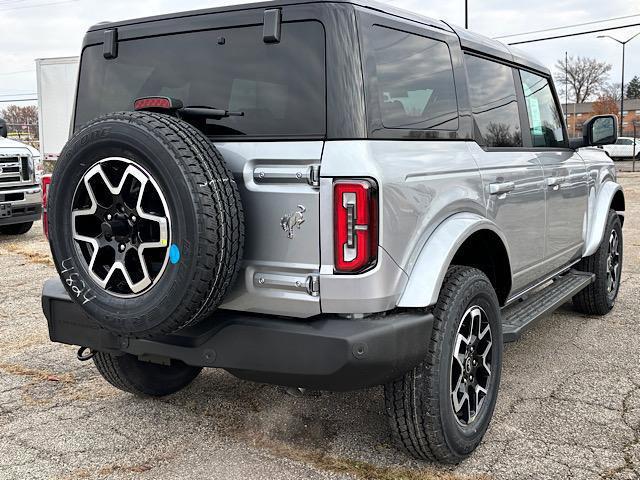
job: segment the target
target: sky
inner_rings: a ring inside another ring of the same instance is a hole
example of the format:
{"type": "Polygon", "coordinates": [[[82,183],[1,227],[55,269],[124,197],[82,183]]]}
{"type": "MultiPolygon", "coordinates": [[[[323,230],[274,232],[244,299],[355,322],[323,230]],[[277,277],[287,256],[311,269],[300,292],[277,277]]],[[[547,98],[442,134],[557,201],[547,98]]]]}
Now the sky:
{"type": "MultiPolygon", "coordinates": [[[[113,21],[159,14],[240,3],[232,0],[92,0],[0,0],[0,109],[9,104],[1,101],[11,98],[27,98],[36,92],[35,59],[78,55],[85,31],[93,24],[106,20],[113,21]]],[[[534,2],[519,0],[469,0],[470,29],[486,36],[493,37],[634,15],[630,18],[554,32],[525,35],[500,40],[509,42],[551,35],[636,23],[640,24],[640,5],[637,1],[621,0],[538,0],[534,2]]],[[[565,51],[574,56],[589,56],[612,64],[611,83],[620,83],[622,46],[610,39],[598,39],[595,34],[518,46],[552,68],[557,59],[564,58],[565,51]]],[[[386,3],[458,25],[464,25],[464,0],[394,0],[386,3]]],[[[635,75],[640,75],[640,35],[627,46],[626,81],[635,75]]],[[[607,33],[621,40],[625,40],[640,31],[640,26],[607,33]]]]}

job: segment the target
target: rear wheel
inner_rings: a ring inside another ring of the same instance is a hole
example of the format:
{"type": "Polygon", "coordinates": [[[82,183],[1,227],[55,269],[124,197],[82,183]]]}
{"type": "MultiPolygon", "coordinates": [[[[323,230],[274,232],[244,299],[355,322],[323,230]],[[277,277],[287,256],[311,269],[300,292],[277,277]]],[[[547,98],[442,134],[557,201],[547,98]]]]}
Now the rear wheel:
{"type": "Polygon", "coordinates": [[[140,396],[150,396],[159,397],[178,392],[190,384],[203,369],[190,366],[178,361],[172,361],[170,365],[162,365],[140,361],[137,357],[127,354],[117,356],[101,352],[97,352],[94,357],[94,363],[98,371],[106,381],[120,390],[140,396]]]}
{"type": "Polygon", "coordinates": [[[33,222],[26,222],[28,223],[23,223],[10,225],[0,226],[0,234],[9,235],[22,235],[28,233],[31,229],[33,225],[33,222]]]}
{"type": "Polygon", "coordinates": [[[501,373],[502,351],[502,329],[499,305],[494,289],[485,274],[475,268],[454,266],[448,272],[434,311],[435,319],[427,356],[421,364],[400,378],[385,386],[385,404],[392,432],[397,444],[408,453],[416,458],[447,463],[458,463],[471,454],[480,443],[491,420],[496,402],[501,373]]]}
{"type": "Polygon", "coordinates": [[[613,308],[619,292],[623,262],[623,241],[622,224],[616,211],[610,209],[603,239],[597,251],[589,257],[583,259],[577,266],[579,270],[595,274],[595,281],[573,298],[574,307],[577,311],[590,315],[606,315],[613,308]]]}

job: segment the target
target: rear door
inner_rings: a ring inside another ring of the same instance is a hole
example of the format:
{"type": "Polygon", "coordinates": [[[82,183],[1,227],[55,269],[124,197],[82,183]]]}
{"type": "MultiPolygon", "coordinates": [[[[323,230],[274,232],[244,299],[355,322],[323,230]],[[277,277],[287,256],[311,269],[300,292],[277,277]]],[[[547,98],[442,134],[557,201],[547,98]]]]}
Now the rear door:
{"type": "Polygon", "coordinates": [[[569,148],[561,112],[553,91],[549,78],[530,72],[521,70],[520,75],[527,112],[528,128],[526,142],[531,144],[543,168],[545,179],[547,210],[547,229],[545,249],[545,268],[551,272],[581,257],[586,221],[588,189],[587,172],[583,159],[574,151],[569,148]]]}
{"type": "Polygon", "coordinates": [[[545,238],[545,194],[543,170],[536,154],[524,148],[522,130],[525,112],[519,108],[516,81],[517,73],[510,66],[488,59],[467,54],[465,60],[468,76],[469,90],[474,120],[476,142],[468,144],[479,166],[483,179],[488,216],[500,227],[507,239],[513,275],[513,290],[517,291],[538,279],[543,273],[545,238]]]}

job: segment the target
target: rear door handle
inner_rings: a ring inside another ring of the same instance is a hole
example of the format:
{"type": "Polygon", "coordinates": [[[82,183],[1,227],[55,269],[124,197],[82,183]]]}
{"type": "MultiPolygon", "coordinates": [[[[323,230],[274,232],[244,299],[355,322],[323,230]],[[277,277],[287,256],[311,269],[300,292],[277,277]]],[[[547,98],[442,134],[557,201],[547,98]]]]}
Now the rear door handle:
{"type": "Polygon", "coordinates": [[[511,192],[515,189],[515,182],[504,182],[502,183],[496,183],[490,184],[489,189],[491,195],[498,195],[505,194],[511,192]]]}

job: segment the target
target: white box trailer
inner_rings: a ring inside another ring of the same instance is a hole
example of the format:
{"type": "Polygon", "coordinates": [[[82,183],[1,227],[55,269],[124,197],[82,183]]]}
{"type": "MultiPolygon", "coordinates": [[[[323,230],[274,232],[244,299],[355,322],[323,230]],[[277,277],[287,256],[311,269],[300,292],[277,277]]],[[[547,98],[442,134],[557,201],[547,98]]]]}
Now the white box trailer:
{"type": "Polygon", "coordinates": [[[56,160],[69,137],[79,66],[79,57],[36,59],[38,99],[40,147],[42,158],[46,160],[56,160]]]}

